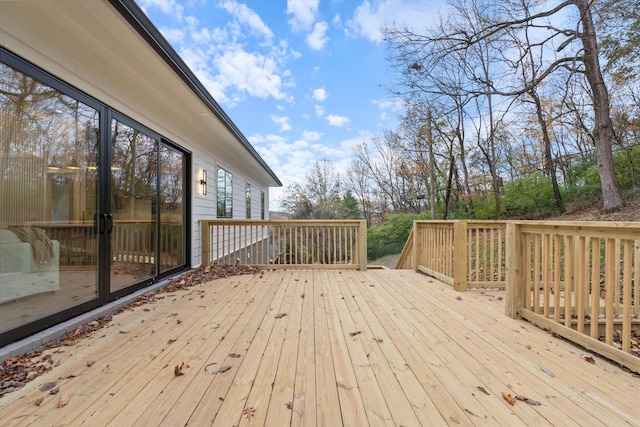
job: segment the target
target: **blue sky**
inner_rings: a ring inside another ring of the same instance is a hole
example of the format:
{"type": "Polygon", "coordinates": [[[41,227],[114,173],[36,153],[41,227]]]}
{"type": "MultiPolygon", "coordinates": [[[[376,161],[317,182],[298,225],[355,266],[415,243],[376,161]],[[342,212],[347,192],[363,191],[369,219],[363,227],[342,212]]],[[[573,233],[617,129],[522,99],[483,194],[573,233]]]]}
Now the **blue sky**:
{"type": "Polygon", "coordinates": [[[271,190],[271,209],[277,209],[284,190],[290,183],[303,180],[306,171],[316,159],[326,159],[332,162],[341,173],[346,170],[352,155],[351,146],[370,140],[376,133],[395,128],[402,105],[382,87],[390,83],[389,69],[385,60],[386,53],[380,29],[386,24],[405,23],[416,30],[422,30],[435,19],[441,4],[434,0],[257,0],[251,1],[229,0],[137,0],[141,7],[283,182],[284,188],[271,190]]]}

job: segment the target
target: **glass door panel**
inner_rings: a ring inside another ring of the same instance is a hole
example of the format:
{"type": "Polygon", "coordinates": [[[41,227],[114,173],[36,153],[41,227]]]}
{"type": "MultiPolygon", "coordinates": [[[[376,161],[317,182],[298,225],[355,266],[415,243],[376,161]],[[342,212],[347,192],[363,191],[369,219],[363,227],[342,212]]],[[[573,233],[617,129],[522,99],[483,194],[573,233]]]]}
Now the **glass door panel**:
{"type": "Polygon", "coordinates": [[[111,246],[110,288],[112,292],[154,277],[157,273],[156,264],[157,178],[158,143],[156,139],[120,121],[113,120],[112,124],[111,163],[111,197],[112,231],[110,236],[111,246]]]}
{"type": "Polygon", "coordinates": [[[99,111],[36,80],[5,64],[0,65],[0,332],[16,328],[98,298],[98,275],[97,271],[98,249],[94,218],[98,210],[98,183],[99,111]]]}
{"type": "Polygon", "coordinates": [[[186,165],[186,159],[184,155],[163,145],[160,150],[160,181],[159,202],[160,216],[159,257],[161,273],[185,264],[184,212],[184,181],[186,165]]]}

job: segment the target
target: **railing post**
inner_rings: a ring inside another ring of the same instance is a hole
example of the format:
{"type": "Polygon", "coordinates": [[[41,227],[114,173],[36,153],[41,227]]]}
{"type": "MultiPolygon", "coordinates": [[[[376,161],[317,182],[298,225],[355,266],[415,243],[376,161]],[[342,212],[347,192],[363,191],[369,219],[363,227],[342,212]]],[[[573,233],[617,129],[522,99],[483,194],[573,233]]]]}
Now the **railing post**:
{"type": "Polygon", "coordinates": [[[208,266],[210,263],[210,240],[209,221],[200,221],[201,229],[201,266],[208,266]]]}
{"type": "Polygon", "coordinates": [[[506,315],[516,319],[519,315],[519,309],[524,307],[525,301],[526,284],[524,272],[525,261],[524,258],[524,241],[519,225],[509,221],[506,225],[506,258],[505,262],[506,266],[505,312],[506,315]]]}
{"type": "Polygon", "coordinates": [[[359,263],[361,271],[366,271],[367,269],[367,220],[361,220],[359,227],[359,263]]]}
{"type": "Polygon", "coordinates": [[[419,227],[418,222],[414,220],[413,225],[413,236],[412,259],[412,267],[414,271],[419,271],[419,256],[422,250],[421,245],[422,240],[421,231],[419,227]]]}
{"type": "Polygon", "coordinates": [[[467,268],[468,261],[467,228],[467,221],[454,221],[454,245],[453,250],[454,252],[453,267],[454,291],[463,292],[467,290],[468,277],[467,268]]]}

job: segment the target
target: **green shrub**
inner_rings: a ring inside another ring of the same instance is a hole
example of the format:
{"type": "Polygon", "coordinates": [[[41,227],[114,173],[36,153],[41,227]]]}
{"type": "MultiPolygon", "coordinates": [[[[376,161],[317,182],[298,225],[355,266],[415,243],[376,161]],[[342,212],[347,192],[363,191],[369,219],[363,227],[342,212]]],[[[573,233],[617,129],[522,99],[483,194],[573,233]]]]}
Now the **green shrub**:
{"type": "Polygon", "coordinates": [[[425,215],[409,214],[392,214],[382,223],[370,227],[368,231],[367,244],[367,251],[368,259],[376,259],[385,255],[401,253],[407,239],[413,226],[413,220],[425,219],[425,215]]]}
{"type": "Polygon", "coordinates": [[[551,179],[540,172],[534,172],[505,183],[502,201],[505,211],[509,217],[521,217],[533,219],[549,216],[556,208],[556,202],[551,181],[551,179]]]}

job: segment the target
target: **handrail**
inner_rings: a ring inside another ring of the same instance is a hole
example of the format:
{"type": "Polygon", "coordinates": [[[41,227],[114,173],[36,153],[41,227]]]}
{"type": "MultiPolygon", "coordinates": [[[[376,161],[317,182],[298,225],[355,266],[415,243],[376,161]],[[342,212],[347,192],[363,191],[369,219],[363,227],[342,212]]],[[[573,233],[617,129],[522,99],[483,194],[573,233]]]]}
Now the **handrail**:
{"type": "Polygon", "coordinates": [[[403,267],[407,265],[410,257],[413,261],[411,268],[433,276],[446,283],[453,285],[456,290],[463,291],[469,287],[478,288],[505,288],[505,221],[470,221],[422,220],[413,222],[411,255],[408,254],[409,248],[405,244],[403,267]]]}
{"type": "Polygon", "coordinates": [[[505,313],[510,316],[524,318],[640,373],[640,350],[637,340],[632,339],[632,331],[640,330],[640,223],[607,222],[523,221],[415,221],[411,236],[402,255],[402,267],[413,261],[413,269],[430,275],[453,286],[457,291],[464,291],[469,287],[505,287],[505,313]]]}
{"type": "Polygon", "coordinates": [[[640,223],[588,222],[508,222],[507,227],[507,244],[508,250],[507,271],[506,314],[512,317],[522,317],[640,373],[640,349],[630,333],[640,327],[638,320],[640,313],[640,223]]]}
{"type": "Polygon", "coordinates": [[[365,271],[367,267],[366,252],[366,221],[357,220],[201,220],[201,242],[202,264],[234,264],[251,265],[260,268],[356,268],[365,271]]]}

